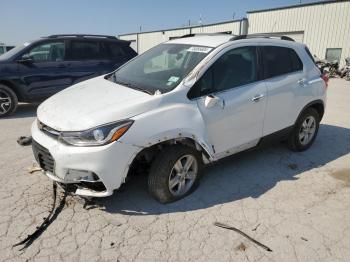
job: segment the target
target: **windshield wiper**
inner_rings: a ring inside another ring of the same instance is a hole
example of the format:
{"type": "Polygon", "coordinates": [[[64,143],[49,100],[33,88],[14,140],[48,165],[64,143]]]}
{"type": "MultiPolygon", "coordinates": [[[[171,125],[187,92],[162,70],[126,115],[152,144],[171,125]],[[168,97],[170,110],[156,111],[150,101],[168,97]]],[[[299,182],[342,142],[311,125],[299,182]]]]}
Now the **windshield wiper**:
{"type": "Polygon", "coordinates": [[[150,95],[153,95],[153,93],[148,90],[144,89],[143,89],[132,83],[128,82],[121,81],[116,78],[114,74],[114,79],[116,84],[117,83],[130,88],[146,93],[150,95]]]}

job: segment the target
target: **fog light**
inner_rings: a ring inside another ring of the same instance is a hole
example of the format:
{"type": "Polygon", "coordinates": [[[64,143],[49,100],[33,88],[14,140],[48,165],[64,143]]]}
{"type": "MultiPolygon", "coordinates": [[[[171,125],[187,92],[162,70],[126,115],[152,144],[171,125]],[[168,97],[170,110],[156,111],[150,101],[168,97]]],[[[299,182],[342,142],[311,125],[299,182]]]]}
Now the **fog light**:
{"type": "Polygon", "coordinates": [[[83,182],[81,181],[90,182],[95,182],[99,180],[99,179],[96,174],[90,171],[68,169],[66,174],[65,179],[66,181],[83,182]]]}

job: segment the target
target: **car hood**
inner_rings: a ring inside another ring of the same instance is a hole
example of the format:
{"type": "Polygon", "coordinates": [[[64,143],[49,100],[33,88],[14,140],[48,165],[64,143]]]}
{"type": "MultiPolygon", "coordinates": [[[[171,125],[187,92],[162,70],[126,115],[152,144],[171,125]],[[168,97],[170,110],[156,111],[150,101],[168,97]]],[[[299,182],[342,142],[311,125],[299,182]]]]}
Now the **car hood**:
{"type": "Polygon", "coordinates": [[[43,102],[39,107],[37,113],[38,119],[46,125],[58,131],[81,131],[107,123],[132,117],[154,108],[159,104],[160,96],[153,96],[146,93],[129,88],[112,82],[100,76],[74,85],[60,92],[43,102]]]}

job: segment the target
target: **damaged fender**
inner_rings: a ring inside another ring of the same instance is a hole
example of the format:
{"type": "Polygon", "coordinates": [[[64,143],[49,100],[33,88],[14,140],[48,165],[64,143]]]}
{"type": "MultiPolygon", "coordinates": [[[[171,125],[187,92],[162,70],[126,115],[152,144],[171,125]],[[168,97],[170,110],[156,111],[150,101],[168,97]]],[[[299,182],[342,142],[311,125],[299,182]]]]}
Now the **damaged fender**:
{"type": "Polygon", "coordinates": [[[195,101],[188,100],[187,103],[177,103],[169,104],[169,106],[161,107],[134,117],[135,122],[125,135],[120,140],[121,143],[128,143],[140,147],[140,151],[145,148],[170,140],[179,140],[182,138],[188,138],[193,140],[197,143],[196,147],[200,146],[205,152],[205,154],[209,161],[215,160],[214,155],[214,151],[209,141],[204,121],[195,101]]]}

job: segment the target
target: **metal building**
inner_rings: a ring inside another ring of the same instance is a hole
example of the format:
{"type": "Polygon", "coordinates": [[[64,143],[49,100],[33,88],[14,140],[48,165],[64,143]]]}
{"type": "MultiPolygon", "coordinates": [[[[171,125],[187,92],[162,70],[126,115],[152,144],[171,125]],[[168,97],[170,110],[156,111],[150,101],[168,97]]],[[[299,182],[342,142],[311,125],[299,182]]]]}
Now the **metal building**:
{"type": "Polygon", "coordinates": [[[344,64],[344,59],[350,56],[350,1],[326,1],[308,4],[298,5],[281,8],[262,10],[247,12],[248,16],[249,26],[248,32],[251,34],[256,33],[272,33],[286,35],[290,36],[296,40],[307,44],[312,53],[317,55],[320,58],[325,58],[330,61],[335,60],[340,60],[341,64],[344,64]]]}
{"type": "Polygon", "coordinates": [[[230,32],[233,34],[240,34],[240,29],[242,26],[242,20],[235,20],[233,21],[228,21],[212,24],[200,26],[192,26],[186,27],[161,30],[136,33],[122,35],[118,35],[120,39],[131,41],[131,45],[138,53],[142,53],[152,47],[160,43],[189,34],[204,33],[230,32]]]}
{"type": "Polygon", "coordinates": [[[158,44],[165,41],[188,34],[200,33],[229,32],[235,35],[246,34],[262,34],[285,35],[291,37],[295,40],[307,44],[313,54],[320,58],[325,58],[329,60],[339,60],[342,66],[344,63],[344,59],[350,56],[350,0],[345,0],[341,1],[325,1],[313,3],[296,5],[271,9],[251,11],[247,12],[247,19],[228,21],[208,25],[187,27],[154,31],[120,35],[119,38],[132,41],[132,45],[139,54],[158,44]]]}

